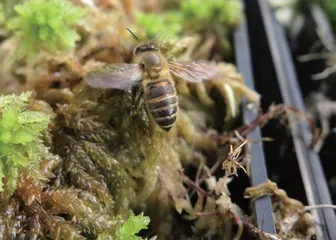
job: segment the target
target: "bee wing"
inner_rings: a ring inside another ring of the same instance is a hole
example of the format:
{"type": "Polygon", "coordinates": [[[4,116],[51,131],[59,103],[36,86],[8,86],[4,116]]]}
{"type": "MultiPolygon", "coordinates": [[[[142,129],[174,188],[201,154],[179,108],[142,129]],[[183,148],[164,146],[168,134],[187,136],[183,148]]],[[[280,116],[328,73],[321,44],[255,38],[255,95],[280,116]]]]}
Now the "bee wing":
{"type": "Polygon", "coordinates": [[[183,79],[188,82],[199,82],[203,80],[207,80],[211,79],[220,73],[218,68],[214,62],[206,61],[201,61],[203,60],[199,61],[193,61],[195,62],[187,61],[181,61],[175,62],[173,61],[168,63],[169,68],[171,73],[175,76],[179,78],[183,79]]]}
{"type": "Polygon", "coordinates": [[[94,88],[104,88],[104,89],[108,88],[124,90],[129,89],[142,79],[142,72],[141,68],[139,64],[113,64],[101,67],[100,67],[88,73],[86,77],[84,77],[84,81],[90,86],[94,88]]]}

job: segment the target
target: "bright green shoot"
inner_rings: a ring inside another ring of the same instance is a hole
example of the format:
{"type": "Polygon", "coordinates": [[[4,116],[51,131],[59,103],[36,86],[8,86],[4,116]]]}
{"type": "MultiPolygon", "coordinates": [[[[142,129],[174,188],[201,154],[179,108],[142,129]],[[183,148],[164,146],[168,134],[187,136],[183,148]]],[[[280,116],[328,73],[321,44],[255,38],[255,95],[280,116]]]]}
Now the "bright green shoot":
{"type": "Polygon", "coordinates": [[[80,38],[79,34],[72,28],[81,18],[85,14],[85,10],[75,6],[71,3],[65,0],[31,0],[15,6],[14,9],[18,15],[8,21],[7,28],[15,32],[13,33],[18,36],[21,41],[19,45],[18,54],[19,57],[35,54],[43,49],[53,52],[60,51],[65,51],[74,48],[75,44],[80,38]]]}
{"type": "Polygon", "coordinates": [[[20,95],[10,95],[0,96],[0,192],[3,191],[3,185],[5,180],[7,189],[11,192],[15,190],[18,176],[21,169],[28,167],[36,167],[39,161],[48,154],[48,149],[43,144],[41,137],[41,132],[47,129],[49,122],[49,118],[45,113],[26,110],[26,106],[31,94],[32,93],[28,92],[20,95]]]}

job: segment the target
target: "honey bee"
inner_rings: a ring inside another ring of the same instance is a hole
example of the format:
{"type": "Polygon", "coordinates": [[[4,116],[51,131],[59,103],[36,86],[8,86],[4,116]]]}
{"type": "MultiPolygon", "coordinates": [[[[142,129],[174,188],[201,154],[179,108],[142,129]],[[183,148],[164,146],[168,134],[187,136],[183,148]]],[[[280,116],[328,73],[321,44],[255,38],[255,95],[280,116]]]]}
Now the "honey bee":
{"type": "Polygon", "coordinates": [[[172,78],[173,75],[188,82],[196,83],[212,78],[219,73],[215,63],[208,61],[196,61],[192,62],[186,61],[168,61],[160,52],[159,46],[152,41],[148,42],[142,42],[128,29],[133,36],[138,40],[139,44],[134,48],[133,55],[133,63],[128,64],[126,63],[103,66],[91,72],[83,79],[89,86],[95,88],[128,90],[137,85],[139,88],[135,97],[139,99],[144,95],[144,102],[147,113],[155,122],[159,127],[167,132],[172,128],[177,118],[178,106],[178,98],[175,83],[172,78]]]}

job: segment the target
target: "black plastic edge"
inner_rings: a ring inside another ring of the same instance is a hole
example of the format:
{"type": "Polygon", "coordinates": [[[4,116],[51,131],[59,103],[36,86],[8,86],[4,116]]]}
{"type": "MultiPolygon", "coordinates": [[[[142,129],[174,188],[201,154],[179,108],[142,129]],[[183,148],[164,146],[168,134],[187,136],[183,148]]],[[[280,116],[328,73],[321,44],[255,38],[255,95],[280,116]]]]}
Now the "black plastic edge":
{"type": "MultiPolygon", "coordinates": [[[[258,4],[261,11],[262,19],[270,49],[281,93],[285,104],[293,106],[305,112],[305,109],[299,86],[298,87],[297,78],[287,41],[283,30],[279,23],[277,23],[271,10],[266,1],[262,0],[257,0],[258,4]]],[[[309,205],[328,204],[332,203],[327,184],[318,154],[312,150],[310,146],[312,139],[312,135],[309,129],[308,122],[291,117],[289,118],[293,140],[302,177],[309,205]]],[[[333,209],[321,209],[311,211],[319,227],[324,239],[336,239],[336,217],[333,209]]]]}
{"type": "MultiPolygon", "coordinates": [[[[252,72],[251,57],[250,53],[247,26],[245,21],[239,25],[234,35],[236,62],[238,68],[244,79],[247,86],[252,89],[255,89],[252,72]]],[[[250,161],[250,175],[252,186],[256,186],[260,184],[268,181],[266,165],[263,147],[261,142],[253,144],[248,144],[249,152],[251,158],[250,161]]],[[[269,196],[265,196],[254,201],[254,210],[256,217],[257,227],[263,231],[272,234],[276,234],[271,198],[269,196]]],[[[243,109],[243,120],[245,124],[249,123],[256,119],[258,114],[256,108],[252,109],[249,108],[247,99],[242,99],[243,109]]],[[[257,140],[261,138],[261,133],[259,128],[255,128],[248,136],[248,138],[257,140]]]]}

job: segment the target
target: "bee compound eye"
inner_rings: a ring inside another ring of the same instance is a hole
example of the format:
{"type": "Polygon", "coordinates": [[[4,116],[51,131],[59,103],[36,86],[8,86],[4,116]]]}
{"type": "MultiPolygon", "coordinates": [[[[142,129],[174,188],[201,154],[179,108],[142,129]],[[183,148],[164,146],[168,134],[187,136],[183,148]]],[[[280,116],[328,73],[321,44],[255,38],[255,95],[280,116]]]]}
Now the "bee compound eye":
{"type": "Polygon", "coordinates": [[[144,56],[144,63],[148,66],[154,67],[156,66],[160,66],[161,64],[161,60],[159,55],[155,53],[149,53],[144,56]]]}

